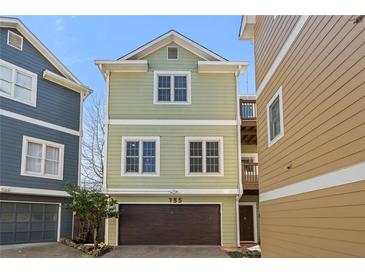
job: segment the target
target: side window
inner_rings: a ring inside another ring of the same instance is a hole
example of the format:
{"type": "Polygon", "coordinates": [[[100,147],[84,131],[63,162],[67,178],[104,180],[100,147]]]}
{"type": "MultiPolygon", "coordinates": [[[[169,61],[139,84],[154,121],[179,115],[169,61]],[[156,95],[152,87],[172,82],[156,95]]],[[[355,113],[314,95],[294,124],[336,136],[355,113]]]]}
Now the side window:
{"type": "Polygon", "coordinates": [[[274,95],[267,105],[267,116],[268,138],[268,145],[269,147],[279,140],[280,138],[284,136],[283,108],[282,89],[281,86],[279,89],[274,95]]]}

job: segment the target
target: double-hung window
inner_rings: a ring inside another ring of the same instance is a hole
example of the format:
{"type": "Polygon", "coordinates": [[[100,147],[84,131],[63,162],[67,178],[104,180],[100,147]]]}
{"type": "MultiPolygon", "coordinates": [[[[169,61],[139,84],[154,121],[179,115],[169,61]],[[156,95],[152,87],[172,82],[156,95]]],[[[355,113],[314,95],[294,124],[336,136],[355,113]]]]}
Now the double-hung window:
{"type": "Polygon", "coordinates": [[[162,71],[154,71],[154,104],[191,104],[191,72],[181,71],[172,72],[162,71]]]}
{"type": "Polygon", "coordinates": [[[61,180],[63,179],[64,147],[64,145],[48,141],[26,136],[23,137],[22,158],[21,171],[21,175],[54,179],[61,180]]]}
{"type": "Polygon", "coordinates": [[[0,59],[0,96],[4,97],[27,104],[34,106],[36,106],[37,75],[36,74],[0,59]]]}
{"type": "Polygon", "coordinates": [[[277,92],[276,92],[267,105],[267,116],[268,138],[268,145],[269,147],[279,140],[280,138],[284,136],[284,132],[283,111],[283,104],[282,89],[281,86],[277,92]]]}
{"type": "Polygon", "coordinates": [[[159,137],[132,137],[122,137],[122,176],[159,176],[160,142],[159,137]]]}
{"type": "Polygon", "coordinates": [[[223,137],[185,137],[185,176],[206,176],[223,175],[224,173],[223,166],[224,168],[223,158],[224,160],[223,151],[223,137]]]}

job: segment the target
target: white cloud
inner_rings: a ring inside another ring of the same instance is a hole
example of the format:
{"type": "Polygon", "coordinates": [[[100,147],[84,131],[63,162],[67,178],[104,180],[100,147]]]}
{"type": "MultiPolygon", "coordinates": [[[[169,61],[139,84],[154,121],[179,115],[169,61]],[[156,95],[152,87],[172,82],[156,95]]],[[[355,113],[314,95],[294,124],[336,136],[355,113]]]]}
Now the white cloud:
{"type": "Polygon", "coordinates": [[[56,30],[59,31],[60,31],[64,30],[65,26],[64,27],[64,23],[62,19],[57,19],[55,22],[56,26],[56,30]]]}

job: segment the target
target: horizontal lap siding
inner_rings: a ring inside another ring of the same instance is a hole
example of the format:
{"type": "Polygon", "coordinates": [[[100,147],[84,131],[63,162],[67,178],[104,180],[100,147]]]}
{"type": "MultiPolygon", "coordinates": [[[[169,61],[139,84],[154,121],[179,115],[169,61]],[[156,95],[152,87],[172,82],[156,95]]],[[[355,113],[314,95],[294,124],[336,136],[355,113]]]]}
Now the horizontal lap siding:
{"type": "Polygon", "coordinates": [[[223,188],[230,189],[237,188],[238,177],[237,176],[237,149],[236,126],[126,126],[112,125],[109,127],[108,150],[108,155],[107,184],[109,188],[218,188],[223,188]],[[160,136],[160,177],[135,177],[121,176],[121,142],[122,136],[160,136]],[[185,177],[185,136],[214,136],[218,137],[223,136],[224,148],[224,176],[204,177],[185,177]]]}
{"type": "Polygon", "coordinates": [[[2,116],[0,116],[0,172],[0,184],[5,186],[48,189],[51,190],[64,190],[65,184],[69,182],[78,183],[78,177],[79,137],[25,122],[2,116]],[[27,136],[58,143],[64,145],[64,161],[63,180],[58,180],[42,178],[30,176],[21,176],[22,147],[23,141],[23,136],[27,136]]]}
{"type": "MultiPolygon", "coordinates": [[[[80,94],[76,92],[56,84],[43,78],[43,71],[47,69],[59,75],[63,76],[32,44],[23,37],[23,50],[21,51],[11,46],[7,45],[7,35],[8,29],[4,28],[0,28],[0,59],[20,67],[37,74],[37,94],[36,107],[21,103],[4,97],[0,97],[0,108],[6,110],[61,126],[75,130],[79,130],[80,116],[80,94]]],[[[16,29],[11,29],[11,31],[21,34],[16,29]]]]}
{"type": "Polygon", "coordinates": [[[290,33],[295,24],[298,20],[300,16],[276,16],[274,19],[274,16],[258,16],[256,25],[255,30],[255,53],[256,75],[256,86],[258,87],[272,64],[276,56],[282,47],[290,33]],[[266,31],[262,31],[263,28],[266,31]]]}
{"type": "Polygon", "coordinates": [[[350,184],[317,191],[269,201],[261,202],[260,206],[261,214],[261,234],[263,254],[264,257],[365,257],[365,181],[350,184]]]}
{"type": "MultiPolygon", "coordinates": [[[[183,200],[183,203],[222,203],[222,222],[223,244],[226,247],[233,247],[237,246],[237,236],[236,229],[237,231],[236,220],[236,201],[235,197],[217,197],[195,196],[197,197],[189,196],[182,196],[183,200]]],[[[113,198],[120,202],[127,202],[131,203],[135,202],[152,203],[169,203],[169,196],[117,196],[113,195],[113,198]]],[[[109,244],[113,245],[117,245],[117,232],[116,230],[118,221],[115,219],[109,219],[108,230],[109,244]]]]}
{"type": "Polygon", "coordinates": [[[365,160],[365,126],[364,122],[365,112],[365,69],[364,22],[355,25],[349,16],[311,16],[297,39],[294,43],[262,93],[258,99],[258,149],[260,157],[260,191],[264,192],[360,162],[365,160]],[[267,103],[281,85],[283,89],[284,115],[284,137],[271,147],[267,148],[267,131],[266,108],[267,103]],[[288,171],[289,162],[293,168],[288,171]]]}
{"type": "Polygon", "coordinates": [[[149,71],[146,73],[112,73],[110,79],[109,111],[110,119],[168,119],[229,120],[236,119],[236,97],[235,78],[234,74],[203,74],[197,72],[197,62],[201,59],[183,48],[179,47],[179,60],[175,61],[171,60],[166,60],[166,46],[146,57],[149,63],[149,71]],[[153,90],[154,70],[191,71],[191,105],[163,105],[153,104],[153,90]]]}

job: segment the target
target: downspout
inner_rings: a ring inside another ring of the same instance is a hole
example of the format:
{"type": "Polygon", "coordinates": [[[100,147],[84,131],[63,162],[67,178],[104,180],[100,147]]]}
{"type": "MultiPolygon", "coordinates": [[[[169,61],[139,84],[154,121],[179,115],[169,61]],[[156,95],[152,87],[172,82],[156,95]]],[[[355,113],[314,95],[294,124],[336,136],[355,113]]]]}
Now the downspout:
{"type": "MultiPolygon", "coordinates": [[[[104,139],[104,148],[103,152],[104,156],[103,163],[103,183],[102,192],[107,193],[106,176],[107,178],[107,151],[108,137],[109,117],[109,79],[110,73],[108,70],[106,73],[106,88],[105,103],[104,124],[105,128],[104,139]]],[[[104,243],[109,244],[108,230],[109,228],[109,219],[105,219],[104,243]]]]}
{"type": "Polygon", "coordinates": [[[240,110],[239,97],[239,78],[240,72],[242,67],[240,65],[235,73],[236,91],[236,120],[237,126],[236,124],[237,130],[237,149],[238,179],[238,196],[236,196],[236,229],[237,247],[241,246],[240,245],[240,235],[239,230],[240,232],[239,221],[239,200],[241,199],[243,192],[242,184],[241,169],[241,130],[240,132],[241,124],[240,110]]]}

